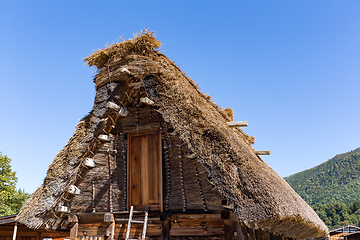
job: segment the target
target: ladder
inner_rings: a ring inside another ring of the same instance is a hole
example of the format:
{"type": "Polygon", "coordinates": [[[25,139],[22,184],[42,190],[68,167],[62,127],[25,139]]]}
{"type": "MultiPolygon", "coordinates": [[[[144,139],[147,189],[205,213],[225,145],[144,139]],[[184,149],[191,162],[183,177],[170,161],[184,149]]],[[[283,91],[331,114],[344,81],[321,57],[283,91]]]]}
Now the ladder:
{"type": "MultiPolygon", "coordinates": [[[[130,213],[128,221],[126,236],[125,240],[133,240],[133,239],[130,239],[129,238],[131,226],[131,223],[140,223],[144,224],[143,226],[143,230],[141,239],[144,240],[146,235],[147,224],[148,218],[149,206],[146,206],[145,216],[143,221],[133,220],[132,221],[133,213],[133,206],[131,206],[130,211],[130,213]]],[[[134,239],[134,240],[137,240],[138,239],[134,239]]]]}

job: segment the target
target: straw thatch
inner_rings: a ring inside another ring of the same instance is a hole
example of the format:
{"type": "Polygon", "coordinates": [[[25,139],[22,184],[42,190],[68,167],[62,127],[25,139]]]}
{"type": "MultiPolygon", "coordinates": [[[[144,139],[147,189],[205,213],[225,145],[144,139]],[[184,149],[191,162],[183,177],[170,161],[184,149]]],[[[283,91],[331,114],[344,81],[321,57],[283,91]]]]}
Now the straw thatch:
{"type": "Polygon", "coordinates": [[[224,110],[212,102],[208,96],[200,92],[195,83],[164,55],[156,50],[161,45],[150,32],[146,31],[138,35],[134,39],[112,44],[106,48],[98,51],[85,59],[87,64],[97,67],[98,72],[94,80],[97,90],[94,108],[91,113],[80,122],[74,135],[69,142],[50,165],[43,185],[36,190],[27,201],[21,210],[16,220],[32,228],[37,228],[52,225],[55,221],[52,210],[66,195],[65,191],[69,185],[73,183],[81,172],[86,155],[100,133],[106,120],[106,103],[116,89],[118,85],[126,86],[130,78],[140,79],[146,90],[147,97],[154,101],[157,111],[165,121],[174,128],[177,135],[197,157],[194,161],[198,161],[207,172],[219,193],[235,205],[234,213],[241,222],[252,228],[260,228],[270,232],[298,239],[326,236],[328,229],[315,213],[276,172],[271,169],[262,159],[255,154],[251,146],[254,140],[251,136],[244,134],[241,130],[228,127],[227,122],[232,120],[232,111],[228,109],[224,110]]]}

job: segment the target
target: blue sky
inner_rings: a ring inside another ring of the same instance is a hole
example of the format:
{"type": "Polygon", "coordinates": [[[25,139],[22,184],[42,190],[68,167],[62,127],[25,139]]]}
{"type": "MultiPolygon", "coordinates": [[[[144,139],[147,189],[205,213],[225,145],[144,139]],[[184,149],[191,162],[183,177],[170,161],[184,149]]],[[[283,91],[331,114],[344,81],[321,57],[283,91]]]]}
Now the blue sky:
{"type": "Polygon", "coordinates": [[[271,155],[262,158],[283,177],[313,167],[339,154],[360,147],[359,109],[360,97],[360,30],[360,1],[300,0],[229,1],[149,1],[14,1],[2,0],[0,4],[0,151],[12,159],[12,165],[19,179],[17,186],[31,192],[41,185],[48,166],[72,135],[78,121],[92,109],[95,92],[93,81],[94,70],[83,64],[83,58],[121,37],[128,39],[135,33],[145,28],[155,31],[157,37],[163,44],[161,51],[172,60],[201,87],[202,91],[211,95],[220,107],[231,107],[235,113],[235,120],[249,122],[249,127],[243,130],[256,138],[254,146],[255,150],[271,150],[271,155]]]}

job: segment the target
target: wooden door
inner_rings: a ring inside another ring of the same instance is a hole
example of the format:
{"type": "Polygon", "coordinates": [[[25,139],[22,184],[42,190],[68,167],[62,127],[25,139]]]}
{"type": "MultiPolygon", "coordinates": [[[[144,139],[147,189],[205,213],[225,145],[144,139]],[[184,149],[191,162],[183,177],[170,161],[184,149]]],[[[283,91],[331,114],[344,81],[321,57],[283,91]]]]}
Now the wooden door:
{"type": "Polygon", "coordinates": [[[141,210],[149,206],[151,210],[158,210],[162,211],[162,168],[160,135],[158,130],[150,130],[148,131],[144,131],[133,133],[129,133],[128,138],[128,197],[128,208],[133,205],[135,210],[141,210]]]}

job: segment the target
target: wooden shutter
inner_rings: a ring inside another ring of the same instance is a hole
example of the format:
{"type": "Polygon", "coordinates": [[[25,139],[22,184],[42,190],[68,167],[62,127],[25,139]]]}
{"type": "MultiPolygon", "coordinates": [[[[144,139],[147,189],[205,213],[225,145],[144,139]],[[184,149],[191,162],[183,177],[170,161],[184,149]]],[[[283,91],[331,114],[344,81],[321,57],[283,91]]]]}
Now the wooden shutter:
{"type": "Polygon", "coordinates": [[[147,131],[143,131],[134,133],[129,133],[128,138],[128,183],[128,197],[129,195],[128,207],[133,205],[136,210],[145,209],[147,205],[152,210],[162,210],[162,168],[160,135],[158,130],[147,131]]]}

